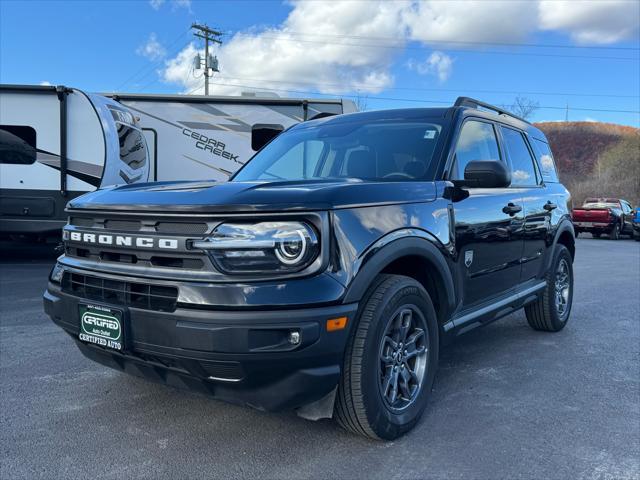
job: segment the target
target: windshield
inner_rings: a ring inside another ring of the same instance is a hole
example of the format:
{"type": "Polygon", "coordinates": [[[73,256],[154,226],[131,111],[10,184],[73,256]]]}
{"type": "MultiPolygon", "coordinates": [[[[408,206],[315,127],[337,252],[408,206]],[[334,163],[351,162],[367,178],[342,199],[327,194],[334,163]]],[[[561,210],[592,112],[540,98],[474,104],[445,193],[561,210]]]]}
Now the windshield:
{"type": "Polygon", "coordinates": [[[332,123],[298,127],[283,133],[269,144],[236,174],[232,181],[325,179],[350,178],[366,180],[425,180],[433,176],[433,156],[442,128],[440,124],[423,120],[404,120],[379,120],[332,123]]]}

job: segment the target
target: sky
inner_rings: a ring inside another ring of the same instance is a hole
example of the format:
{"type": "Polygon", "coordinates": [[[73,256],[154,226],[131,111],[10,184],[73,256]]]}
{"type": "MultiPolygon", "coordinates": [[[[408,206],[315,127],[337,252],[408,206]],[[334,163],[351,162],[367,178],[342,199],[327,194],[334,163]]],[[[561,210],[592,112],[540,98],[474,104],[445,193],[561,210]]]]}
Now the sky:
{"type": "Polygon", "coordinates": [[[457,96],[469,96],[498,105],[513,105],[517,96],[539,105],[530,119],[537,121],[602,121],[640,127],[640,0],[454,0],[311,0],[291,1],[251,0],[207,1],[203,0],[23,1],[0,0],[0,84],[61,84],[94,92],[161,93],[203,94],[205,88],[201,70],[194,70],[194,57],[205,48],[201,40],[193,36],[192,23],[203,23],[224,33],[221,45],[213,49],[221,70],[211,78],[211,95],[236,95],[247,91],[273,92],[283,97],[342,97],[357,100],[363,109],[379,109],[451,105],[457,96]]]}

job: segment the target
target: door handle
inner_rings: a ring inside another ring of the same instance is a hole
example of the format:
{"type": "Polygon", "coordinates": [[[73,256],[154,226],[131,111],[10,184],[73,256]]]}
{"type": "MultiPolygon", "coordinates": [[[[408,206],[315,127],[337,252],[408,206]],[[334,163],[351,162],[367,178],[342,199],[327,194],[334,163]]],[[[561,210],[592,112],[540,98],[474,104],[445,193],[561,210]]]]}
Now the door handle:
{"type": "Polygon", "coordinates": [[[547,211],[551,211],[557,208],[557,206],[556,204],[551,202],[552,201],[548,201],[544,206],[543,208],[547,211]]]}
{"type": "Polygon", "coordinates": [[[509,203],[504,207],[503,207],[502,211],[506,214],[511,215],[511,216],[522,211],[522,207],[513,203],[509,203]]]}

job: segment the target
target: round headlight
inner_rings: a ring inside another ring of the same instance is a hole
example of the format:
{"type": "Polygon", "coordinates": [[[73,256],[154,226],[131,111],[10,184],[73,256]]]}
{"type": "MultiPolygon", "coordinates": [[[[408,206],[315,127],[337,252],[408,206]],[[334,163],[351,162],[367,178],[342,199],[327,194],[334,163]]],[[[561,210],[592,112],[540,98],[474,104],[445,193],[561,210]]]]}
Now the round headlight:
{"type": "Polygon", "coordinates": [[[254,223],[222,223],[205,239],[191,243],[192,248],[205,250],[218,268],[225,273],[256,273],[267,274],[275,272],[298,272],[310,266],[320,253],[320,243],[314,228],[304,221],[265,221],[254,223]]]}
{"type": "Polygon", "coordinates": [[[300,230],[295,230],[293,231],[287,231],[279,235],[278,236],[278,242],[276,246],[275,255],[281,262],[287,265],[293,265],[299,262],[304,258],[307,248],[307,236],[300,230]]]}

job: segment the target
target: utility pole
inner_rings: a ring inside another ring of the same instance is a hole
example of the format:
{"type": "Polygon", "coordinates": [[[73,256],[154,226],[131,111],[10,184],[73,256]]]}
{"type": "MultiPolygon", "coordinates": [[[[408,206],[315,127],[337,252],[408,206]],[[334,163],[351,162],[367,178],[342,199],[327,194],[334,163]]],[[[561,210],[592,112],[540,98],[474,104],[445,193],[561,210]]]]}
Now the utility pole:
{"type": "Polygon", "coordinates": [[[565,122],[568,122],[569,120],[569,105],[567,100],[566,107],[565,118],[565,122]]]}
{"type": "Polygon", "coordinates": [[[191,28],[195,30],[194,36],[201,38],[205,40],[205,57],[203,62],[198,54],[194,60],[194,65],[197,70],[204,66],[205,90],[205,95],[209,95],[209,79],[215,72],[219,72],[217,59],[214,55],[209,56],[209,42],[220,44],[223,42],[219,39],[224,33],[209,28],[206,24],[202,25],[194,23],[191,28]]]}

